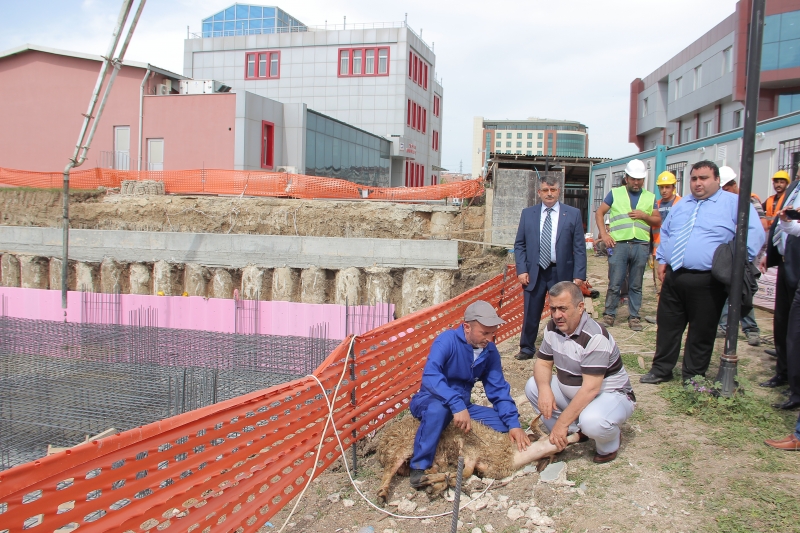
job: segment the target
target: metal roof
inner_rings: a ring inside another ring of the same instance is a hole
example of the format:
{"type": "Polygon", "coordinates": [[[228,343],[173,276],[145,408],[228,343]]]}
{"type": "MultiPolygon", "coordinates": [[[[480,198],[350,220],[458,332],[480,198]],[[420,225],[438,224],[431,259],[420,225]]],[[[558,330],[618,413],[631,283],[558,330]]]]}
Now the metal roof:
{"type": "MultiPolygon", "coordinates": [[[[0,59],[29,51],[36,51],[46,53],[102,62],[103,58],[97,55],[58,49],[28,43],[23,45],[19,46],[0,52],[0,59]]],[[[148,69],[162,75],[180,80],[191,79],[184,76],[150,64],[135,61],[123,60],[122,65],[144,69],[148,69]]]]}

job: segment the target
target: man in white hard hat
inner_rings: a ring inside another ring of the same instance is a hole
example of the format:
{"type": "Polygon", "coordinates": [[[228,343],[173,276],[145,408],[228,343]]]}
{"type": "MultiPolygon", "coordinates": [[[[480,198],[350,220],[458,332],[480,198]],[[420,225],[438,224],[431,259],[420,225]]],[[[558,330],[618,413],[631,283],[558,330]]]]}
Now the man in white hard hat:
{"type": "Polygon", "coordinates": [[[644,189],[644,180],[648,174],[645,165],[641,160],[633,159],[625,167],[625,184],[612,189],[596,212],[596,220],[600,237],[608,248],[613,248],[613,253],[609,255],[609,283],[603,316],[603,321],[608,328],[614,325],[620,298],[620,289],[627,276],[629,285],[629,294],[628,303],[629,311],[628,326],[634,331],[642,331],[642,327],[639,313],[641,305],[643,276],[648,260],[651,227],[660,227],[661,217],[658,211],[654,209],[655,195],[651,192],[644,189]],[[603,221],[607,213],[609,217],[610,227],[606,232],[603,221]]]}
{"type": "MultiPolygon", "coordinates": [[[[749,313],[741,317],[741,328],[745,335],[750,346],[760,346],[760,330],[756,321],[753,307],[749,313]]],[[[724,191],[739,196],[739,189],[736,180],[736,173],[731,167],[727,166],[719,167],[720,181],[721,187],[724,191]]],[[[728,315],[728,301],[726,300],[722,312],[716,335],[717,338],[725,338],[727,329],[728,315]]],[[[759,216],[763,227],[768,230],[769,226],[760,200],[754,192],[751,196],[751,203],[759,216]]]]}

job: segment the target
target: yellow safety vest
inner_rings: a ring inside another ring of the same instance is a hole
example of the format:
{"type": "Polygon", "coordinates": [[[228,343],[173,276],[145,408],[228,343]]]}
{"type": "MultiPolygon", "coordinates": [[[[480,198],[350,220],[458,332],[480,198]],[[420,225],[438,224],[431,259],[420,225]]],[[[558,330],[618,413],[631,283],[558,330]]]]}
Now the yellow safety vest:
{"type": "MultiPolygon", "coordinates": [[[[632,210],[627,189],[624,185],[612,189],[613,203],[609,212],[609,234],[616,241],[626,241],[636,239],[646,242],[650,241],[650,226],[643,221],[630,218],[629,214],[632,210]]],[[[652,214],[655,199],[655,195],[650,191],[642,190],[636,209],[642,211],[648,215],[652,214]]]]}

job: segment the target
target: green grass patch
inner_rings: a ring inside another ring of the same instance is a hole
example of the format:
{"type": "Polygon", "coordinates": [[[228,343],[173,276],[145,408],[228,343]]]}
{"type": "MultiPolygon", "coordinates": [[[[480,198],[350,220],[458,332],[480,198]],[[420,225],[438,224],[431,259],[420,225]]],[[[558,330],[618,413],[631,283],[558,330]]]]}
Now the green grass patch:
{"type": "Polygon", "coordinates": [[[774,484],[754,483],[752,478],[740,478],[730,483],[728,490],[715,493],[706,501],[706,506],[715,513],[717,531],[727,533],[756,533],[767,532],[800,533],[800,523],[797,518],[800,514],[800,502],[795,495],[774,484]]]}

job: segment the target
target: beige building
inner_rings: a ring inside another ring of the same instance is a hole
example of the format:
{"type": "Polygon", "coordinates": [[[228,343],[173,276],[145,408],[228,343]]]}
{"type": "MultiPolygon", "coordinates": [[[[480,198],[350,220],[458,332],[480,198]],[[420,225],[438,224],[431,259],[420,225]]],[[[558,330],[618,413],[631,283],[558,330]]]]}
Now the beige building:
{"type": "Polygon", "coordinates": [[[473,134],[472,177],[481,177],[487,159],[493,154],[507,154],[527,156],[546,155],[570,157],[586,157],[588,152],[588,128],[580,122],[533,117],[523,120],[489,120],[482,117],[474,117],[473,134]]]}

